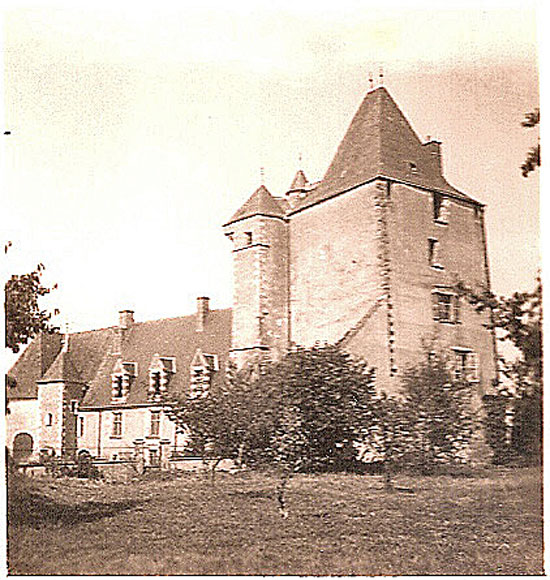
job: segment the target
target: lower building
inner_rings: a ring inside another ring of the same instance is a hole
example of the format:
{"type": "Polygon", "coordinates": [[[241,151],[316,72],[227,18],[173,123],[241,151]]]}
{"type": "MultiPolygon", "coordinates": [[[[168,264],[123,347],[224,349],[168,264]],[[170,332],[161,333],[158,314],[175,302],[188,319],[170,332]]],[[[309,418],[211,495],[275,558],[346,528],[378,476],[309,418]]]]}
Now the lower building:
{"type": "Polygon", "coordinates": [[[231,310],[210,310],[208,298],[202,297],[197,300],[198,307],[195,315],[136,323],[132,311],[121,311],[119,326],[61,336],[57,334],[43,334],[30,344],[9,373],[7,392],[8,408],[7,431],[7,445],[17,460],[38,459],[40,452],[70,459],[83,452],[100,459],[113,460],[131,458],[137,450],[143,451],[145,461],[154,464],[167,455],[176,456],[185,452],[186,440],[185,434],[177,432],[176,425],[166,414],[171,402],[190,393],[199,393],[222,380],[227,363],[231,340],[231,310]]]}

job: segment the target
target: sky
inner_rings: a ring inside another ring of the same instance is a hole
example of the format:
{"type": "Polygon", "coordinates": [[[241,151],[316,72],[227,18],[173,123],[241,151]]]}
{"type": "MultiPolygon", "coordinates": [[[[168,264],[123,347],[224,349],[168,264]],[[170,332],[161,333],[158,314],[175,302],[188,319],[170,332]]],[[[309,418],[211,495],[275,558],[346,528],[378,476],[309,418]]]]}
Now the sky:
{"type": "Polygon", "coordinates": [[[336,2],[193,3],[160,1],[131,4],[124,2],[13,2],[3,11],[3,131],[9,130],[0,150],[3,190],[0,226],[4,242],[13,242],[1,268],[3,277],[32,270],[39,261],[46,266],[44,281],[59,286],[42,303],[62,312],[55,322],[76,331],[115,325],[119,309],[132,308],[138,321],[191,314],[198,296],[209,295],[213,309],[232,306],[232,254],[220,228],[259,185],[263,166],[266,186],[274,195],[283,195],[300,166],[311,181],[321,179],[369,85],[369,73],[384,69],[384,84],[422,139],[436,138],[442,141],[445,176],[454,186],[487,205],[486,224],[493,291],[502,294],[531,289],[540,264],[538,171],[525,180],[519,170],[528,149],[537,142],[538,130],[520,127],[525,113],[539,106],[536,16],[533,3],[408,3],[336,2]]]}

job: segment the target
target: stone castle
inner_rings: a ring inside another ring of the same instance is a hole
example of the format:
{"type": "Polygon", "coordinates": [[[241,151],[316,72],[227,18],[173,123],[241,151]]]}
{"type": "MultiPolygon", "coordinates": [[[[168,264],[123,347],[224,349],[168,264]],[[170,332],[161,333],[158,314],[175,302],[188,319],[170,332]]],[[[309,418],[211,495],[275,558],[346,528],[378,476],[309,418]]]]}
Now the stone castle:
{"type": "Polygon", "coordinates": [[[168,453],[176,456],[183,444],[164,411],[166,400],[197,389],[207,389],[220,380],[230,357],[240,366],[260,358],[277,359],[292,345],[309,346],[317,342],[335,343],[375,368],[378,388],[396,392],[404,370],[425,355],[428,347],[447,353],[454,375],[468,380],[479,399],[491,390],[497,372],[494,334],[486,327],[488,320],[454,292],[457,281],[479,288],[490,285],[483,205],[449,184],[444,177],[440,141],[421,141],[385,87],[367,92],[321,182],[310,183],[300,169],[287,192],[275,197],[262,184],[222,228],[232,246],[234,273],[233,309],[210,310],[207,298],[199,298],[195,315],[149,322],[134,322],[132,311],[121,311],[119,326],[69,335],[42,335],[27,348],[8,375],[8,445],[20,457],[33,458],[44,447],[62,455],[84,450],[96,457],[120,461],[140,445],[152,465],[168,453]]]}

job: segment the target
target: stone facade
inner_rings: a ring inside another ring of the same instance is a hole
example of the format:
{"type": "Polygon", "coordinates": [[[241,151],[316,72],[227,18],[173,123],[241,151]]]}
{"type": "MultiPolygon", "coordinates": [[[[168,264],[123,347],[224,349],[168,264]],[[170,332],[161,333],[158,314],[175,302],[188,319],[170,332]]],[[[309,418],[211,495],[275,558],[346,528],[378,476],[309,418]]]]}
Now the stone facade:
{"type": "Polygon", "coordinates": [[[486,327],[487,317],[477,312],[453,290],[459,281],[480,290],[490,288],[484,222],[484,206],[448,183],[442,173],[441,143],[434,141],[423,144],[384,87],[367,92],[322,181],[310,184],[300,169],[286,194],[274,197],[262,184],[222,228],[231,245],[234,271],[233,310],[210,310],[207,297],[198,298],[196,315],[137,324],[130,310],[121,311],[118,326],[68,336],[44,335],[33,342],[11,370],[8,382],[8,445],[11,449],[17,436],[23,448],[31,437],[33,454],[46,447],[67,458],[82,450],[107,460],[123,459],[136,453],[151,464],[186,444],[165,413],[169,401],[222,380],[230,357],[239,366],[268,359],[279,359],[291,345],[310,346],[317,342],[335,343],[375,367],[378,388],[396,393],[404,371],[433,349],[447,354],[455,374],[468,379],[479,398],[491,391],[496,374],[495,336],[486,327]]]}
{"type": "Polygon", "coordinates": [[[223,227],[233,244],[234,287],[232,356],[239,366],[261,354],[276,359],[291,345],[311,346],[316,342],[336,343],[376,368],[378,387],[394,392],[398,390],[403,371],[417,362],[428,347],[445,353],[457,374],[467,373],[480,397],[491,391],[497,373],[494,335],[486,329],[487,315],[477,313],[454,290],[458,281],[480,290],[490,288],[482,204],[448,184],[442,174],[441,144],[435,140],[422,144],[384,87],[368,92],[321,183],[311,185],[300,170],[285,196],[274,197],[262,185],[223,227]]]}

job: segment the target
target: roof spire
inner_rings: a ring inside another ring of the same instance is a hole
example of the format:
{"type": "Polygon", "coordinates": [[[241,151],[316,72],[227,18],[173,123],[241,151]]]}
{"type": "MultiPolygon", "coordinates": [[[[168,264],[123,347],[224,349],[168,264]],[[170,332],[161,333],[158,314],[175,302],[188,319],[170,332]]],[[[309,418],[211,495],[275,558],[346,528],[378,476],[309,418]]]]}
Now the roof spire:
{"type": "Polygon", "coordinates": [[[300,170],[302,166],[302,161],[303,161],[302,157],[302,153],[300,152],[298,156],[298,166],[300,170]]]}
{"type": "Polygon", "coordinates": [[[261,167],[260,168],[260,179],[261,185],[265,185],[265,171],[263,166],[261,167]]]}
{"type": "Polygon", "coordinates": [[[379,82],[380,86],[383,86],[384,73],[383,68],[381,65],[379,68],[379,82]]]}
{"type": "Polygon", "coordinates": [[[69,347],[70,347],[69,343],[70,339],[70,335],[69,330],[70,332],[70,325],[69,321],[65,321],[65,332],[63,338],[63,349],[62,347],[63,352],[69,352],[69,347]]]}
{"type": "Polygon", "coordinates": [[[370,89],[372,90],[374,87],[374,82],[373,75],[372,71],[369,71],[369,81],[370,89]]]}

